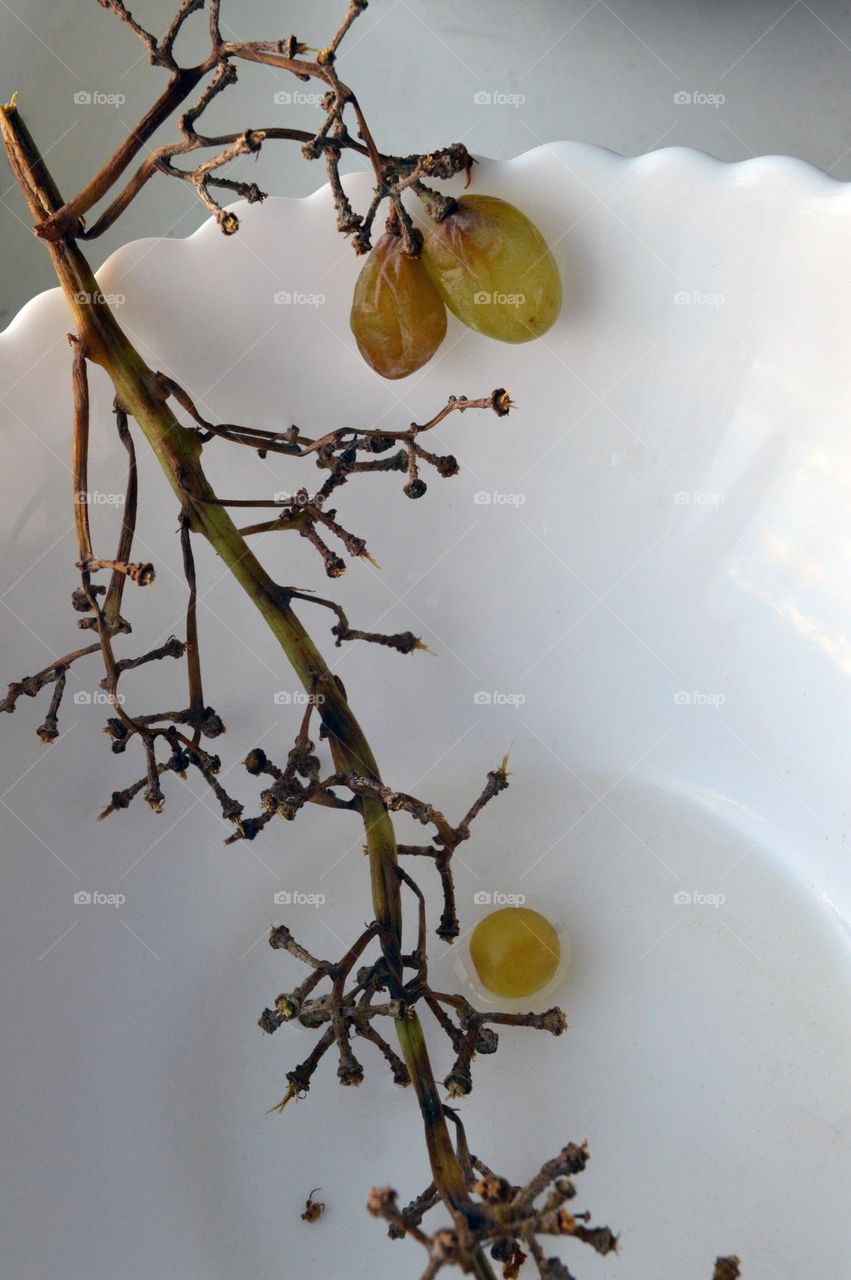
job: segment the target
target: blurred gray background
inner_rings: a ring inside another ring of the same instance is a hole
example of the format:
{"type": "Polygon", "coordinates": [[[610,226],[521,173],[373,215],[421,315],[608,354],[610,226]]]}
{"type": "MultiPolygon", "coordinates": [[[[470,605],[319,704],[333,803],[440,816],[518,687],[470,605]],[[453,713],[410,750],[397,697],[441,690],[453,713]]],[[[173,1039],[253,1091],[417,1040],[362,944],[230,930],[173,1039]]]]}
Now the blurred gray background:
{"type": "MultiPolygon", "coordinates": [[[[357,90],[379,145],[384,151],[424,151],[461,139],[475,153],[507,158],[549,139],[580,139],[630,155],[672,144],[696,147],[729,161],[773,152],[798,156],[844,180],[851,176],[851,13],[836,0],[552,0],[373,0],[342,46],[341,75],[357,90]]],[[[66,197],[83,184],[147,108],[166,76],[146,63],[143,47],[119,21],[92,0],[0,0],[0,94],[5,101],[17,90],[20,108],[66,197]]],[[[0,328],[31,295],[53,284],[45,248],[35,241],[10,175],[5,166],[0,181],[0,328]]],[[[276,38],[293,33],[309,44],[324,45],[346,7],[342,0],[223,0],[224,31],[245,38],[276,38]]],[[[290,76],[242,63],[239,83],[207,116],[208,123],[228,128],[286,123],[311,129],[320,115],[309,103],[276,103],[275,93],[296,87],[290,76]]],[[[92,246],[91,255],[98,266],[119,243],[147,235],[186,236],[205,215],[187,184],[160,177],[110,232],[92,246]]],[[[242,161],[242,169],[273,194],[307,194],[324,181],[322,162],[307,163],[290,143],[270,144],[259,161],[242,161]]],[[[135,0],[131,11],[145,26],[161,34],[177,0],[135,0]]],[[[191,20],[180,53],[202,50],[206,24],[200,15],[191,20]]],[[[173,136],[166,127],[157,142],[173,136]]]]}

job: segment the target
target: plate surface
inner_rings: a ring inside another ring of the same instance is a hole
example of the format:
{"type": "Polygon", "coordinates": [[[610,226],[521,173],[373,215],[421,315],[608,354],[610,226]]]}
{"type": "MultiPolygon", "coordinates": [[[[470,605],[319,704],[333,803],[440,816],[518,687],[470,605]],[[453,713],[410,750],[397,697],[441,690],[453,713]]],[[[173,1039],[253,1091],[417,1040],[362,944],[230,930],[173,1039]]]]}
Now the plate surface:
{"type": "MultiPolygon", "coordinates": [[[[848,1262],[839,1230],[851,1175],[847,1092],[851,890],[846,839],[851,711],[850,383],[851,192],[805,165],[773,157],[730,166],[678,149],[629,160],[580,144],[557,144],[475,170],[475,187],[521,204],[553,243],[567,290],[562,319],[542,341],[520,348],[490,343],[453,322],[438,358],[404,383],[384,384],[359,361],[346,321],[358,264],[335,232],[329,193],[242,210],[241,234],[226,240],[209,224],[187,240],[136,241],[111,257],[98,279],[145,358],[186,385],[210,419],[319,429],[424,421],[452,394],[480,395],[505,384],[521,407],[506,420],[468,414],[440,427],[439,449],[456,453],[463,471],[411,505],[392,476],[364,477],[341,492],[340,520],[365,537],[382,571],[356,564],[334,589],[355,627],[418,631],[437,655],[405,658],[360,644],[334,651],[320,610],[308,613],[372,738],[387,781],[460,816],[511,742],[512,788],[484,812],[457,868],[462,928],[474,922],[484,895],[523,895],[568,931],[574,956],[559,996],[572,1027],[562,1040],[506,1032],[497,1059],[482,1058],[465,1114],[474,1151],[520,1181],[568,1140],[589,1139],[592,1157],[578,1200],[622,1233],[619,1260],[564,1248],[578,1277],[708,1277],[717,1253],[738,1252],[748,1280],[843,1280],[848,1262]]],[[[18,1280],[215,1280],[419,1274],[415,1247],[388,1242],[362,1208],[370,1185],[391,1183],[407,1201],[428,1181],[415,1106],[363,1047],[368,1076],[358,1095],[338,1088],[327,1062],[305,1102],[266,1116],[312,1039],[302,1028],[263,1037],[254,1018],[294,977],[296,967],[264,944],[270,922],[283,919],[310,949],[332,957],[371,912],[358,830],[345,814],[308,813],[252,845],[223,846],[224,828],[198,783],[173,784],[160,818],[141,808],[94,823],[110,792],[137,777],[137,761],[109,755],[97,669],[81,666],[71,682],[60,740],[47,750],[34,742],[42,701],[4,719],[4,1069],[7,1114],[4,1272],[18,1280]],[[298,1221],[308,1191],[320,1185],[329,1211],[315,1227],[298,1221]],[[120,906],[75,903],[78,892],[123,895],[120,906]]],[[[36,297],[0,338],[4,679],[18,679],[74,645],[67,312],[57,291],[36,297]]],[[[207,694],[230,727],[221,747],[231,787],[251,806],[259,790],[237,763],[257,741],[280,759],[297,728],[296,688],[279,650],[205,548],[198,552],[207,694]]],[[[153,459],[142,447],[140,529],[158,584],[130,609],[136,632],[120,652],[142,652],[184,626],[174,501],[153,459]]],[[[95,373],[91,488],[96,536],[112,546],[125,461],[113,432],[108,385],[95,373]]],[[[212,443],[212,481],[229,496],[292,491],[318,473],[212,443]]],[[[310,547],[266,537],[260,553],[280,581],[323,587],[310,547]]],[[[456,981],[456,955],[435,943],[434,971],[456,981]]],[[[122,687],[151,707],[150,682],[134,672],[122,687]]],[[[181,696],[176,674],[160,671],[162,704],[181,696]]],[[[347,185],[362,203],[368,180],[356,174],[347,185]]]]}

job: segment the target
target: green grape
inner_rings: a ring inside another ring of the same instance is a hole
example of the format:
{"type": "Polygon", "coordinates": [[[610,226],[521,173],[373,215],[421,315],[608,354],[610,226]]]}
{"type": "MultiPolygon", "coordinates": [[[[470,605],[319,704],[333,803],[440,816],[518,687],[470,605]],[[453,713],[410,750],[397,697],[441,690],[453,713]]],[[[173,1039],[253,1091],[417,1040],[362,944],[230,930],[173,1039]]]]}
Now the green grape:
{"type": "Polygon", "coordinates": [[[447,321],[445,308],[420,259],[405,254],[400,236],[386,232],[377,242],[366,260],[355,286],[350,319],[351,328],[362,356],[377,373],[388,379],[402,378],[422,367],[434,354],[445,336],[447,321]]]}
{"type": "Polygon", "coordinates": [[[544,334],[558,317],[562,299],[561,278],[555,261],[539,229],[515,206],[492,196],[475,195],[458,198],[457,208],[429,231],[424,244],[422,260],[447,306],[466,325],[490,337],[510,343],[524,342],[544,334]]]}
{"type": "Polygon", "coordinates": [[[525,907],[506,907],[490,913],[477,924],[471,936],[470,955],[478,977],[486,989],[500,996],[510,998],[529,996],[542,989],[555,975],[561,959],[561,947],[558,934],[546,918],[536,911],[525,907]]]}

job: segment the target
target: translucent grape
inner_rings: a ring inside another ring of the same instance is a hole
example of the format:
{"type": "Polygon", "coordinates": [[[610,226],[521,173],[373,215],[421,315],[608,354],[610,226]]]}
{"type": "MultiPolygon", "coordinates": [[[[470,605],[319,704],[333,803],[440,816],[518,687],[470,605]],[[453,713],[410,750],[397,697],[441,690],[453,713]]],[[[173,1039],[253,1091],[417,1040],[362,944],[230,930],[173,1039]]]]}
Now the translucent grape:
{"type": "Polygon", "coordinates": [[[423,261],[448,307],[466,325],[490,337],[517,344],[539,337],[552,326],[561,309],[562,289],[558,267],[538,228],[517,207],[492,196],[474,195],[459,198],[456,210],[430,229],[423,248],[423,261]]]}
{"type": "Polygon", "coordinates": [[[375,371],[385,378],[394,379],[405,377],[425,365],[439,347],[445,335],[447,322],[445,307],[420,259],[405,255],[400,236],[386,233],[377,242],[367,258],[356,283],[350,318],[351,328],[362,356],[375,371]]]}
{"type": "Polygon", "coordinates": [[[508,998],[529,996],[542,989],[555,975],[561,959],[561,947],[558,933],[546,918],[536,911],[525,907],[506,907],[490,913],[477,924],[471,936],[470,956],[478,977],[485,988],[497,995],[508,998]]]}

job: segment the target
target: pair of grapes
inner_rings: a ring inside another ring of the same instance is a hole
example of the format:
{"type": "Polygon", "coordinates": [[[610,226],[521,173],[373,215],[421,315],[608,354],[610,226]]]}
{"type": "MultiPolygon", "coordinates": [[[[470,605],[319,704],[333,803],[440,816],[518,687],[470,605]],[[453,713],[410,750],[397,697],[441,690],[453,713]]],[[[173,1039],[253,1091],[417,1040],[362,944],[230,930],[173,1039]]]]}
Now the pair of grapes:
{"type": "Polygon", "coordinates": [[[401,236],[389,230],[377,241],[361,271],[355,287],[350,322],[361,355],[376,372],[388,379],[404,378],[427,363],[442,343],[447,327],[446,307],[469,327],[489,337],[514,344],[538,338],[550,328],[559,314],[562,297],[561,280],[555,260],[538,228],[514,205],[493,196],[473,195],[458,198],[452,211],[428,230],[419,257],[405,253],[401,236]]]}

